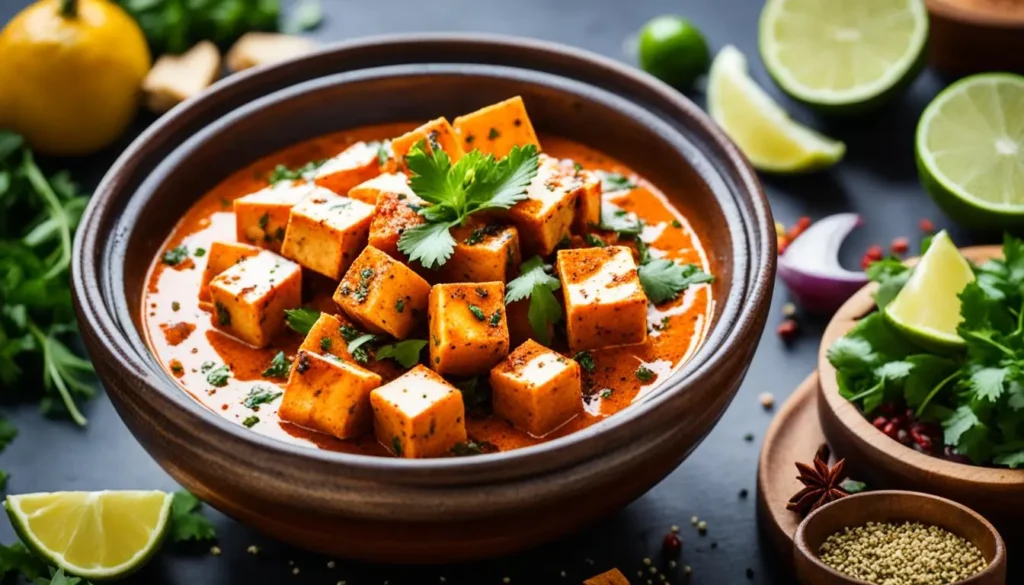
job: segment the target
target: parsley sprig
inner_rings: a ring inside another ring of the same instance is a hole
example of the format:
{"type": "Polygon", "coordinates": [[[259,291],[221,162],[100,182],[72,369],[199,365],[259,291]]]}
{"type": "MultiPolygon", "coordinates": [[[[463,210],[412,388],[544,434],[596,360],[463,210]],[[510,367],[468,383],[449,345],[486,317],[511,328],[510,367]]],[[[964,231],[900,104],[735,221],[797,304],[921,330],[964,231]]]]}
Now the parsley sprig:
{"type": "Polygon", "coordinates": [[[456,241],[450,232],[450,228],[464,224],[469,215],[486,210],[507,209],[526,198],[526,188],[536,175],[538,167],[538,151],[534,145],[517,146],[506,156],[498,160],[492,155],[475,150],[466,154],[453,165],[448,155],[441,148],[426,152],[422,141],[412,147],[405,159],[411,174],[410,187],[417,196],[431,204],[418,211],[428,223],[406,230],[398,241],[399,250],[429,269],[444,265],[454,252],[456,241]]]}
{"type": "MultiPolygon", "coordinates": [[[[889,324],[880,311],[865,317],[846,335],[835,342],[828,352],[828,358],[836,370],[840,393],[870,415],[885,404],[905,403],[920,420],[938,423],[942,426],[944,443],[977,463],[1024,468],[1024,241],[1008,236],[1004,240],[1004,259],[990,261],[975,268],[976,279],[960,293],[961,306],[958,333],[966,342],[966,349],[959,353],[939,354],[914,346],[889,324]]],[[[894,299],[912,271],[893,258],[872,264],[867,274],[879,284],[875,301],[881,310],[894,299]]]]}
{"type": "Polygon", "coordinates": [[[522,264],[521,275],[507,284],[505,303],[509,304],[529,298],[528,318],[537,340],[546,345],[551,343],[549,325],[562,320],[562,309],[553,293],[561,288],[560,281],[549,273],[551,267],[544,264],[542,257],[536,256],[522,264]]]}

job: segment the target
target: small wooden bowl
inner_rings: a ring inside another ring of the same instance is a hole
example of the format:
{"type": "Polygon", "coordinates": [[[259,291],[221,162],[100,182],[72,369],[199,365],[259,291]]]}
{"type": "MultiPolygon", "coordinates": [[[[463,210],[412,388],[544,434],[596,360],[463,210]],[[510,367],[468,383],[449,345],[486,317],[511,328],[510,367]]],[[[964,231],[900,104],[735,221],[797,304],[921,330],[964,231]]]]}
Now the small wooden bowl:
{"type": "Polygon", "coordinates": [[[1024,8],[1016,7],[999,9],[993,0],[927,0],[927,7],[930,14],[930,59],[933,66],[944,73],[952,75],[961,75],[989,71],[1010,71],[1024,73],[1024,8]],[[994,5],[986,7],[987,2],[994,5]]]}
{"type": "Polygon", "coordinates": [[[870,522],[893,522],[914,521],[937,526],[963,538],[978,548],[988,562],[986,569],[966,580],[958,581],[955,585],[1003,585],[1006,581],[1006,548],[1002,538],[995,528],[977,512],[950,500],[922,493],[902,491],[879,491],[863,493],[841,499],[823,507],[808,515],[798,527],[794,540],[793,554],[798,580],[802,585],[870,585],[864,581],[847,576],[829,567],[819,560],[817,552],[828,537],[846,527],[860,526],[870,522]]]}
{"type": "MultiPolygon", "coordinates": [[[[893,440],[872,426],[857,407],[840,396],[835,371],[827,358],[827,351],[837,339],[851,330],[859,319],[875,310],[873,295],[876,285],[871,284],[857,293],[840,308],[826,329],[819,351],[819,371],[820,375],[818,413],[827,441],[837,456],[847,458],[847,464],[852,476],[867,481],[870,486],[891,489],[906,489],[930,493],[951,499],[975,509],[994,522],[1007,534],[1022,532],[1018,522],[1024,518],[1024,470],[983,467],[957,463],[920,453],[893,440]]],[[[997,246],[967,248],[962,251],[968,259],[978,263],[1001,255],[1001,248],[997,246]]]]}

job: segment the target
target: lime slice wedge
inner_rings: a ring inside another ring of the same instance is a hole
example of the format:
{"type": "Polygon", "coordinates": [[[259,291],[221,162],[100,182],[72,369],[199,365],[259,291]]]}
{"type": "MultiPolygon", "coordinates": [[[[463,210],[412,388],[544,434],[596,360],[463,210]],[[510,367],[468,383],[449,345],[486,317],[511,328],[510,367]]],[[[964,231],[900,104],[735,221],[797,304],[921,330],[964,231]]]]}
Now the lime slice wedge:
{"type": "Polygon", "coordinates": [[[907,87],[924,66],[928,27],[928,15],[923,0],[862,0],[843,2],[815,0],[769,0],[762,11],[759,28],[759,48],[766,67],[778,85],[793,98],[826,113],[841,114],[858,113],[881,105],[907,87]]]}
{"type": "Polygon", "coordinates": [[[784,110],[748,75],[747,62],[743,54],[733,46],[726,46],[717,55],[711,67],[707,92],[709,113],[740,148],[756,168],[764,171],[782,173],[804,172],[828,167],[839,161],[845,153],[845,145],[822,135],[792,120],[784,110]]]}
{"type": "Polygon", "coordinates": [[[985,229],[1020,229],[1024,224],[1024,77],[1011,74],[980,74],[958,81],[939,94],[925,110],[921,117],[916,134],[916,149],[919,173],[926,190],[945,211],[959,223],[985,229]]]}
{"type": "Polygon", "coordinates": [[[142,567],[158,549],[168,526],[172,495],[157,491],[104,491],[100,492],[63,492],[9,495],[4,504],[13,526],[21,539],[35,554],[69,573],[91,580],[108,580],[120,578],[142,567]]]}
{"type": "Polygon", "coordinates": [[[969,263],[960,253],[946,232],[942,231],[934,237],[931,244],[916,266],[908,281],[893,301],[886,307],[885,316],[912,341],[923,347],[941,351],[962,347],[964,342],[955,331],[961,320],[959,295],[969,283],[975,280],[975,275],[969,263]]]}

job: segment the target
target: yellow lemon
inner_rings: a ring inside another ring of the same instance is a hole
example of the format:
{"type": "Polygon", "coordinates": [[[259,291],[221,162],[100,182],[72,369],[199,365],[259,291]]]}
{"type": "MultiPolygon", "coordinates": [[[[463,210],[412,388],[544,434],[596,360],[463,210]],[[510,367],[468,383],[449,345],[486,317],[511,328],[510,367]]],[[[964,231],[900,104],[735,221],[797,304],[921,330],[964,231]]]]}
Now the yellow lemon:
{"type": "Polygon", "coordinates": [[[137,110],[141,84],[151,65],[151,58],[144,35],[134,20],[119,7],[107,0],[41,0],[19,13],[0,33],[0,126],[21,133],[35,150],[50,155],[82,155],[96,151],[110,144],[126,130],[137,110]]]}

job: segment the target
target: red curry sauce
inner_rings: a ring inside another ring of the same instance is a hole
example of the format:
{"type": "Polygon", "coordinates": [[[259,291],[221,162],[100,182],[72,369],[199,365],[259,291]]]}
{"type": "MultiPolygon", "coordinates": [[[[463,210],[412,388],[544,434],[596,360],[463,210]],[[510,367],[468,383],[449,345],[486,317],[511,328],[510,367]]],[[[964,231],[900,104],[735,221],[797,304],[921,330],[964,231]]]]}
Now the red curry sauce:
{"type": "MultiPolygon", "coordinates": [[[[214,328],[211,312],[200,306],[198,295],[206,257],[191,257],[176,266],[165,265],[158,254],[151,266],[143,302],[146,339],[161,364],[181,388],[206,407],[239,424],[255,413],[242,402],[254,385],[284,390],[284,381],[262,378],[262,373],[281,350],[293,359],[303,336],[290,330],[265,349],[255,349],[214,328]],[[232,373],[226,385],[214,388],[207,381],[203,363],[227,364],[232,373]]],[[[594,374],[584,374],[585,412],[544,438],[534,438],[499,418],[466,416],[469,439],[489,442],[501,450],[523,447],[575,432],[621,410],[652,389],[690,357],[704,337],[712,308],[711,287],[701,284],[687,289],[678,299],[648,310],[649,339],[641,345],[591,351],[596,367],[594,374]],[[656,375],[644,383],[635,373],[643,365],[656,375]]],[[[373,126],[331,134],[289,147],[235,172],[194,204],[169,236],[160,252],[185,244],[190,250],[208,249],[213,241],[234,241],[236,235],[232,200],[266,187],[268,173],[279,163],[293,168],[309,161],[331,157],[355,142],[388,139],[414,128],[417,124],[405,123],[373,126]]],[[[653,255],[695,264],[709,272],[708,259],[689,223],[668,201],[660,191],[620,163],[588,147],[559,137],[545,136],[541,140],[545,154],[562,159],[573,159],[585,168],[622,173],[639,186],[629,191],[605,195],[606,200],[636,214],[645,222],[643,237],[653,255]]],[[[280,439],[332,450],[384,456],[390,455],[370,433],[356,440],[340,440],[277,419],[277,402],[258,407],[259,422],[251,430],[280,439]]],[[[308,304],[326,312],[339,313],[330,297],[334,284],[319,276],[304,274],[303,290],[308,304]]],[[[388,381],[403,372],[389,361],[368,365],[388,381]]]]}

